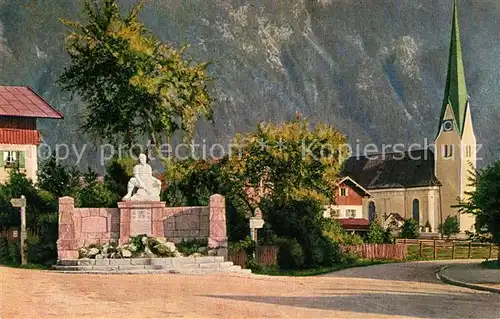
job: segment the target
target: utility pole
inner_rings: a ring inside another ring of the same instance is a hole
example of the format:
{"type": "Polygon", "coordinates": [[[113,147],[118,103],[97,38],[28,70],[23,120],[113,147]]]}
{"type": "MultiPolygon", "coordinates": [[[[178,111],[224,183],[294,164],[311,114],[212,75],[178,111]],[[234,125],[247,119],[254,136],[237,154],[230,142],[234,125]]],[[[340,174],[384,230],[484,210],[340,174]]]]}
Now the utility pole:
{"type": "Polygon", "coordinates": [[[26,199],[24,195],[23,195],[19,198],[12,198],[10,202],[12,206],[16,208],[20,208],[21,216],[21,222],[20,247],[21,253],[22,265],[26,265],[27,263],[27,250],[25,246],[26,236],[26,199]]]}

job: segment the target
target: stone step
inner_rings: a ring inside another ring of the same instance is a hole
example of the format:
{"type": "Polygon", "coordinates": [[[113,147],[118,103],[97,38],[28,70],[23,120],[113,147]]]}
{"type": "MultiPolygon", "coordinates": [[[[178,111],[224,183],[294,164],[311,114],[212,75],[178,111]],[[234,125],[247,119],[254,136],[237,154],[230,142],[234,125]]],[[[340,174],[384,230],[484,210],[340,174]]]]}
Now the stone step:
{"type": "Polygon", "coordinates": [[[230,273],[242,273],[247,274],[252,272],[247,269],[243,269],[239,266],[234,265],[233,262],[223,261],[223,257],[207,257],[186,257],[164,258],[142,258],[120,259],[103,259],[93,260],[89,259],[69,260],[62,260],[52,267],[57,271],[67,273],[82,273],[105,274],[131,274],[154,273],[170,273],[193,274],[204,274],[221,272],[230,273]]]}
{"type": "Polygon", "coordinates": [[[173,265],[196,264],[220,262],[224,262],[224,258],[221,256],[204,256],[200,257],[183,257],[161,258],[134,258],[112,259],[86,259],[64,260],[59,260],[58,265],[65,266],[107,266],[130,265],[173,265]]]}
{"type": "Polygon", "coordinates": [[[251,269],[243,269],[239,266],[233,266],[225,268],[215,269],[194,268],[190,269],[156,269],[146,268],[140,269],[138,268],[134,269],[130,268],[122,269],[115,269],[111,270],[107,269],[97,269],[85,268],[74,266],[66,266],[72,268],[58,268],[57,272],[63,273],[84,274],[156,274],[162,274],[160,273],[169,274],[201,274],[224,273],[232,273],[251,274],[251,269]]]}

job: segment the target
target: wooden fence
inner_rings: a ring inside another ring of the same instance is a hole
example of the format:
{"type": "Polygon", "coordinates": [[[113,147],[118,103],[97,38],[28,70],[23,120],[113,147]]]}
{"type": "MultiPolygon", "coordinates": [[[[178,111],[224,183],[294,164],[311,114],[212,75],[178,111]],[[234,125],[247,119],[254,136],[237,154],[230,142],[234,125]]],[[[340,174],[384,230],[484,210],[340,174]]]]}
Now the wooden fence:
{"type": "Polygon", "coordinates": [[[408,246],[409,254],[411,256],[423,258],[442,259],[482,259],[486,258],[490,259],[495,258],[500,254],[500,246],[495,245],[492,243],[480,243],[469,241],[447,240],[432,240],[410,239],[397,239],[395,244],[403,244],[408,246]]]}
{"type": "Polygon", "coordinates": [[[403,244],[362,244],[364,245],[346,246],[342,246],[342,251],[347,252],[353,252],[359,255],[360,258],[365,259],[376,259],[399,260],[403,260],[407,255],[407,245],[403,244]]]}
{"type": "MultiPolygon", "coordinates": [[[[257,246],[255,254],[256,262],[261,265],[267,266],[271,266],[277,264],[277,256],[278,248],[274,246],[257,246]]],[[[242,267],[246,267],[246,262],[248,258],[246,251],[244,249],[240,249],[242,250],[229,252],[228,257],[229,261],[232,261],[235,265],[239,265],[242,267]]]]}
{"type": "MultiPolygon", "coordinates": [[[[461,241],[402,239],[397,239],[395,244],[368,244],[349,246],[340,246],[343,252],[349,251],[358,254],[361,259],[403,260],[408,257],[427,259],[488,259],[496,258],[500,252],[500,246],[489,243],[477,243],[470,241],[461,241]]],[[[278,248],[274,246],[258,246],[256,249],[256,262],[262,265],[270,266],[277,264],[277,256],[278,248]]],[[[247,255],[244,250],[229,252],[229,261],[231,261],[236,265],[246,267],[247,255]]]]}

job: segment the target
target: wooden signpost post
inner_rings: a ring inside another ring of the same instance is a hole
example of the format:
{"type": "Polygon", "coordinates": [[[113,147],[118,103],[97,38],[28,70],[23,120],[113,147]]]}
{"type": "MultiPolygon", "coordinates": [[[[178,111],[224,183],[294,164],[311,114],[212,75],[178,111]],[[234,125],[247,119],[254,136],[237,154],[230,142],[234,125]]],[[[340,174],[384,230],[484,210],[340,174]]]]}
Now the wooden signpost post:
{"type": "Polygon", "coordinates": [[[258,207],[255,211],[255,216],[251,218],[250,219],[250,228],[252,240],[256,241],[257,243],[257,229],[259,229],[263,228],[264,222],[261,211],[258,207]]]}
{"type": "Polygon", "coordinates": [[[12,198],[10,202],[12,206],[16,208],[20,208],[21,214],[21,232],[20,237],[21,245],[21,251],[22,265],[26,265],[27,263],[27,252],[25,248],[26,232],[26,199],[24,195],[22,195],[21,198],[12,198]]]}

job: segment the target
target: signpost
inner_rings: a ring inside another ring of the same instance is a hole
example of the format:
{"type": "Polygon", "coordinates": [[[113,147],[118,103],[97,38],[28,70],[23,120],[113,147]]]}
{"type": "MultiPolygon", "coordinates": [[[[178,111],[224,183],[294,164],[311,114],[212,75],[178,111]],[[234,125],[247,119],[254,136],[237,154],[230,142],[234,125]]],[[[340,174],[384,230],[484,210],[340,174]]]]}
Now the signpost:
{"type": "Polygon", "coordinates": [[[264,222],[260,208],[255,209],[255,217],[250,218],[250,226],[252,241],[253,239],[256,243],[257,241],[257,229],[259,229],[263,228],[264,222]]]}
{"type": "Polygon", "coordinates": [[[20,239],[21,243],[21,251],[22,265],[26,265],[27,263],[27,250],[25,249],[26,231],[26,199],[24,195],[22,195],[21,198],[12,198],[10,202],[12,206],[16,208],[20,208],[21,212],[21,235],[20,239]]]}

